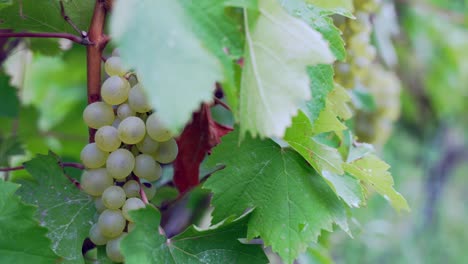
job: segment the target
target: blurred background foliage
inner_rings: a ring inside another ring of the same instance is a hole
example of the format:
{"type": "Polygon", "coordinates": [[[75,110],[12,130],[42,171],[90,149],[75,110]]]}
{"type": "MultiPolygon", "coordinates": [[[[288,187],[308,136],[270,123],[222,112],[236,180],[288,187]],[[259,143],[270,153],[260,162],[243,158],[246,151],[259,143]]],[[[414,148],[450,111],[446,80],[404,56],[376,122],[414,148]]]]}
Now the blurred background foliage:
{"type": "MultiPolygon", "coordinates": [[[[396,0],[386,1],[372,18],[373,28],[373,43],[377,47],[379,60],[388,68],[394,68],[402,84],[401,97],[401,115],[393,130],[389,140],[379,148],[382,156],[391,165],[397,189],[406,197],[412,209],[411,213],[397,214],[384,199],[374,196],[365,209],[354,209],[351,223],[354,239],[349,239],[348,235],[340,231],[333,234],[322,234],[321,243],[299,258],[298,263],[329,263],[332,259],[337,263],[468,263],[468,230],[465,226],[468,218],[468,120],[467,116],[468,105],[468,0],[396,0]]],[[[46,40],[35,40],[0,42],[0,62],[3,66],[0,75],[0,166],[17,165],[38,153],[46,154],[49,149],[61,156],[64,161],[79,161],[79,151],[87,140],[87,129],[82,121],[81,114],[86,104],[86,58],[85,49],[64,41],[46,40]]],[[[27,172],[17,171],[2,175],[6,177],[25,177],[27,172]]],[[[390,134],[391,128],[381,127],[376,133],[390,134]]],[[[367,104],[379,103],[379,98],[374,98],[367,104]]],[[[160,193],[175,196],[170,189],[160,193]]]]}

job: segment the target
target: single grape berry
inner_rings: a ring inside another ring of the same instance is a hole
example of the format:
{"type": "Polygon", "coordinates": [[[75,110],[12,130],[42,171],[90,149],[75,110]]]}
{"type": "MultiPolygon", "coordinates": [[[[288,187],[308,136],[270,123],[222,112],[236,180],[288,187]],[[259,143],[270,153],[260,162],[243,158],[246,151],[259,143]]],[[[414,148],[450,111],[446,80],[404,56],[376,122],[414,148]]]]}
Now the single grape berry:
{"type": "Polygon", "coordinates": [[[128,97],[128,102],[131,108],[135,111],[139,113],[145,113],[151,110],[151,106],[148,101],[145,93],[143,89],[140,84],[136,85],[130,89],[128,97]]]}
{"type": "Polygon", "coordinates": [[[80,158],[86,168],[93,169],[95,169],[103,166],[104,165],[109,154],[108,152],[104,151],[99,148],[98,147],[96,143],[90,143],[85,146],[82,150],[80,154],[80,158]]]}
{"type": "Polygon", "coordinates": [[[89,239],[96,245],[105,245],[108,241],[109,239],[103,235],[101,230],[98,225],[99,224],[94,224],[91,228],[89,232],[89,239]]]}
{"type": "Polygon", "coordinates": [[[159,163],[156,162],[153,158],[153,157],[147,154],[141,154],[136,157],[135,158],[135,166],[133,170],[134,174],[139,177],[145,179],[149,181],[155,181],[159,179],[161,177],[162,173],[162,169],[159,163]]]}
{"type": "Polygon", "coordinates": [[[173,139],[171,139],[165,142],[161,142],[157,152],[153,155],[154,159],[160,163],[166,164],[169,163],[173,162],[176,158],[178,153],[178,147],[176,141],[173,139]]]}
{"type": "Polygon", "coordinates": [[[126,197],[130,198],[133,197],[139,197],[140,193],[140,185],[137,181],[133,180],[128,180],[123,186],[124,192],[125,190],[126,197]]]}
{"type": "Polygon", "coordinates": [[[127,72],[127,71],[123,66],[120,57],[116,56],[113,53],[113,56],[108,58],[105,63],[104,66],[105,72],[110,76],[115,76],[113,75],[120,76],[124,76],[127,72]]]}
{"type": "Polygon", "coordinates": [[[124,78],[117,76],[112,76],[107,79],[103,82],[101,89],[101,96],[104,102],[110,105],[117,105],[122,103],[126,101],[128,97],[130,86],[129,82],[124,78]]]}
{"type": "Polygon", "coordinates": [[[92,196],[100,196],[106,188],[113,185],[113,181],[112,177],[108,174],[106,169],[102,168],[98,169],[87,170],[82,174],[80,183],[81,188],[87,193],[92,196]]]}
{"type": "Polygon", "coordinates": [[[92,128],[97,129],[103,126],[110,125],[114,122],[115,115],[113,110],[111,106],[103,102],[95,102],[88,105],[85,109],[83,113],[83,117],[84,121],[87,126],[92,128]]]}
{"type": "Polygon", "coordinates": [[[117,180],[125,179],[132,171],[134,169],[135,161],[133,154],[129,151],[125,149],[118,149],[111,153],[108,158],[106,162],[106,168],[109,175],[117,180]]]}
{"type": "Polygon", "coordinates": [[[118,186],[110,186],[103,192],[102,197],[103,204],[109,209],[118,209],[122,207],[126,200],[126,196],[125,192],[123,188],[118,186]]]}
{"type": "Polygon", "coordinates": [[[104,126],[100,128],[96,131],[95,138],[95,142],[98,148],[104,151],[109,152],[115,151],[121,145],[121,141],[118,135],[118,131],[115,127],[111,126],[104,126]]]}
{"type": "Polygon", "coordinates": [[[160,142],[164,142],[169,140],[172,136],[171,132],[167,129],[165,124],[164,124],[156,113],[153,113],[147,118],[146,125],[147,132],[150,137],[156,141],[160,142]]]}
{"type": "Polygon", "coordinates": [[[127,144],[135,144],[143,140],[144,137],[146,132],[145,131],[145,125],[143,121],[139,118],[134,116],[130,116],[121,121],[119,125],[118,130],[119,137],[122,141],[123,142],[127,144]]]}
{"type": "Polygon", "coordinates": [[[122,212],[123,211],[117,210],[106,209],[105,211],[100,214],[98,221],[98,225],[103,235],[108,238],[114,238],[120,235],[123,231],[125,227],[126,223],[124,216],[123,217],[122,212]]]}

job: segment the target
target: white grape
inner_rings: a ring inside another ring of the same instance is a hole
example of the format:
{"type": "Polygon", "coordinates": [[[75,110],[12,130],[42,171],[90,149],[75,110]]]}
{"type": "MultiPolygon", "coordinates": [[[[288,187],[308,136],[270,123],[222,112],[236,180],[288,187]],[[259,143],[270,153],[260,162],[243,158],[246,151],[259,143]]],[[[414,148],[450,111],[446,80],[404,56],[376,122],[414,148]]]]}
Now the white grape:
{"type": "Polygon", "coordinates": [[[136,85],[130,89],[128,97],[128,102],[131,108],[135,111],[139,113],[143,113],[147,112],[151,110],[151,106],[148,101],[147,96],[144,91],[140,84],[136,85]]]}
{"type": "Polygon", "coordinates": [[[116,128],[112,126],[104,126],[100,128],[96,131],[95,138],[95,142],[97,146],[98,147],[102,150],[109,152],[111,152],[117,149],[118,149],[121,144],[121,141],[118,135],[118,132],[116,128]]]}
{"type": "Polygon", "coordinates": [[[178,153],[178,147],[176,142],[174,139],[170,139],[170,140],[165,142],[161,142],[157,152],[153,155],[154,159],[160,163],[166,164],[169,163],[173,162],[176,158],[178,153]]]}
{"type": "Polygon", "coordinates": [[[123,66],[120,57],[116,56],[113,53],[113,56],[108,58],[105,63],[104,66],[106,72],[109,76],[113,76],[115,75],[120,76],[124,76],[127,72],[127,71],[123,66]]]}
{"type": "Polygon", "coordinates": [[[127,144],[135,144],[141,141],[144,137],[146,132],[145,131],[145,125],[143,121],[139,118],[134,116],[130,116],[121,121],[118,128],[119,137],[122,141],[123,142],[127,144]]]}
{"type": "Polygon", "coordinates": [[[124,232],[118,237],[114,239],[108,241],[106,247],[106,253],[110,260],[114,262],[120,263],[124,262],[124,257],[121,252],[120,245],[122,239],[128,234],[124,232]]]}
{"type": "Polygon", "coordinates": [[[117,76],[112,76],[107,79],[103,82],[101,89],[101,96],[104,102],[110,105],[117,105],[122,103],[126,101],[128,97],[130,86],[129,82],[124,78],[117,76]]]}
{"type": "Polygon", "coordinates": [[[107,209],[103,203],[102,201],[102,197],[95,197],[94,202],[96,210],[98,213],[102,213],[105,209],[107,209]]]}
{"type": "Polygon", "coordinates": [[[146,125],[147,132],[150,137],[156,141],[161,142],[167,141],[172,138],[172,133],[168,130],[165,124],[164,124],[156,113],[153,113],[147,118],[146,125]]]}
{"type": "Polygon", "coordinates": [[[121,207],[122,207],[126,200],[126,196],[125,192],[123,188],[118,186],[110,186],[103,192],[102,197],[103,204],[109,209],[117,209],[121,207]]]}
{"type": "Polygon", "coordinates": [[[84,191],[90,195],[95,196],[100,196],[106,188],[113,185],[113,180],[111,176],[106,172],[108,171],[104,168],[97,169],[87,170],[82,174],[81,178],[80,185],[83,191],[84,191]]]}
{"type": "Polygon", "coordinates": [[[111,153],[108,158],[106,162],[106,167],[108,172],[110,176],[118,180],[126,178],[133,170],[135,164],[135,160],[133,154],[129,151],[125,149],[118,149],[111,153]]]}
{"type": "Polygon", "coordinates": [[[136,114],[136,112],[130,107],[128,103],[123,103],[125,104],[121,104],[117,109],[117,116],[122,120],[126,118],[131,116],[135,116],[136,114]]]}
{"type": "Polygon", "coordinates": [[[152,139],[149,135],[145,135],[144,139],[138,143],[137,142],[136,146],[141,153],[147,154],[151,154],[156,152],[159,146],[159,142],[156,141],[152,139]]]}
{"type": "Polygon", "coordinates": [[[101,231],[104,236],[110,238],[114,238],[120,235],[123,231],[125,227],[126,223],[126,221],[122,213],[122,211],[118,210],[105,209],[107,210],[103,211],[99,217],[98,222],[99,227],[101,231]]]}
{"type": "Polygon", "coordinates": [[[95,169],[103,166],[104,165],[109,154],[99,148],[98,147],[96,143],[90,143],[85,146],[82,150],[80,154],[80,158],[86,168],[95,169]]]}
{"type": "Polygon", "coordinates": [[[162,169],[159,163],[156,162],[153,158],[153,157],[147,154],[139,154],[135,159],[135,166],[133,170],[134,174],[139,177],[145,179],[149,181],[155,181],[159,179],[162,173],[162,169]]]}
{"type": "Polygon", "coordinates": [[[129,214],[129,211],[145,208],[145,204],[144,203],[141,199],[133,197],[126,200],[126,201],[122,208],[122,213],[126,220],[127,219],[129,221],[134,222],[129,214]]]}
{"type": "Polygon", "coordinates": [[[140,186],[138,182],[134,180],[128,180],[123,186],[123,188],[127,197],[129,198],[134,197],[138,197],[140,194],[140,186]]]}
{"type": "Polygon", "coordinates": [[[88,105],[85,109],[83,113],[83,117],[84,121],[87,126],[92,128],[97,129],[103,126],[110,125],[113,123],[115,117],[114,112],[111,106],[103,102],[95,102],[88,105]]]}
{"type": "Polygon", "coordinates": [[[91,228],[89,232],[89,239],[96,245],[104,245],[108,242],[108,238],[103,235],[101,230],[98,225],[99,224],[94,224],[91,228]]]}

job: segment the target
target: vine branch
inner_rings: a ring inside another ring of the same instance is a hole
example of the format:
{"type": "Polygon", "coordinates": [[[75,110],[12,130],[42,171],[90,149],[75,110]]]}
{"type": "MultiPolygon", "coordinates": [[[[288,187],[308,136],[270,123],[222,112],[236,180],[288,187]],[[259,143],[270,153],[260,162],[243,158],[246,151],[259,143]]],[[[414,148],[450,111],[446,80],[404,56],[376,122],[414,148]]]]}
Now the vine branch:
{"type": "MultiPolygon", "coordinates": [[[[96,0],[96,1],[92,18],[88,32],[88,38],[94,44],[87,46],[87,84],[88,104],[95,102],[100,100],[101,72],[101,64],[102,52],[106,45],[109,39],[104,33],[105,20],[107,13],[106,4],[104,0],[96,0]]],[[[89,143],[94,142],[94,135],[96,131],[94,129],[90,129],[89,134],[89,143]]]]}
{"type": "Polygon", "coordinates": [[[79,44],[87,46],[94,44],[87,38],[83,38],[79,36],[73,34],[65,33],[43,32],[0,32],[0,38],[8,38],[12,37],[17,38],[58,38],[67,39],[79,44]]]}

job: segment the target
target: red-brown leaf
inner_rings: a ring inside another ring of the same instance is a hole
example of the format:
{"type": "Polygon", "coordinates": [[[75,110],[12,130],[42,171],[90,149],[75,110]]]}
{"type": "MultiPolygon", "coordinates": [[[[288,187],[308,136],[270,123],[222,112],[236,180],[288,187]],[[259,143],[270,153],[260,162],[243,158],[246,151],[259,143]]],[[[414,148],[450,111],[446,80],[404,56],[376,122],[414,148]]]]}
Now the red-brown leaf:
{"type": "Polygon", "coordinates": [[[216,123],[212,118],[210,111],[210,105],[206,104],[202,104],[201,110],[193,114],[192,122],[186,126],[182,134],[177,140],[179,151],[177,158],[174,162],[174,182],[181,195],[199,184],[199,168],[201,163],[205,157],[211,150],[215,146],[220,142],[220,138],[231,131],[232,131],[232,128],[216,123]]]}

